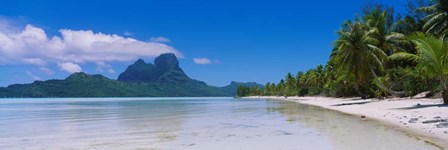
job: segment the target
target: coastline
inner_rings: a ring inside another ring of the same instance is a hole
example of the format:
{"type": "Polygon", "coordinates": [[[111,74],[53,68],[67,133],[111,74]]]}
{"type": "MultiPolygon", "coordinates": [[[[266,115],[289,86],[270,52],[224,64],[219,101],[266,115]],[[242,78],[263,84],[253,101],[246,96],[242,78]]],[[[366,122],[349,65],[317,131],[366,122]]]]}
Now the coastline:
{"type": "Polygon", "coordinates": [[[345,98],[317,97],[288,97],[288,98],[276,96],[252,96],[243,98],[258,98],[290,101],[308,105],[312,105],[352,115],[360,117],[365,117],[365,119],[375,120],[405,132],[417,135],[419,139],[424,140],[428,143],[441,147],[443,149],[448,149],[448,106],[441,105],[442,101],[441,99],[434,99],[420,98],[416,99],[408,98],[394,98],[381,100],[373,99],[345,98]]]}

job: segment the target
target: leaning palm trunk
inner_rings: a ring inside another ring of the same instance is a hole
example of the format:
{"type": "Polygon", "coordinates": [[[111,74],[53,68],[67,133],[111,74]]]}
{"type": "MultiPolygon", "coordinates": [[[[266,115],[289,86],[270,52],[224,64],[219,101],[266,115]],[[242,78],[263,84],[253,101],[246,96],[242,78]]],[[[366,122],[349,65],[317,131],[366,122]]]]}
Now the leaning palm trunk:
{"type": "Polygon", "coordinates": [[[443,89],[442,94],[443,100],[443,104],[448,105],[448,88],[444,88],[446,89],[443,89]]]}
{"type": "MultiPolygon", "coordinates": [[[[405,93],[403,92],[399,92],[392,90],[388,87],[384,85],[380,80],[378,83],[378,85],[388,93],[394,96],[399,97],[404,97],[405,95],[405,93]]],[[[369,64],[369,66],[371,71],[372,76],[376,79],[378,79],[379,78],[375,72],[372,67],[371,68],[369,64]]]]}

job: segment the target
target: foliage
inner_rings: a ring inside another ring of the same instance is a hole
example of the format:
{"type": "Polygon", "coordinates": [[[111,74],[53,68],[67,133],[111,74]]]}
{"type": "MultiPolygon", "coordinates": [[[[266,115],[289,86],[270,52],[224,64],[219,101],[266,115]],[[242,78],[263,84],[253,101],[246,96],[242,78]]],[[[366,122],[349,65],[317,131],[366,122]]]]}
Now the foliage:
{"type": "Polygon", "coordinates": [[[424,19],[426,21],[423,27],[423,29],[426,33],[430,33],[435,35],[445,37],[448,33],[448,0],[438,0],[438,2],[432,5],[426,7],[422,7],[418,9],[419,11],[424,12],[428,14],[424,19]]]}
{"type": "Polygon", "coordinates": [[[330,61],[334,63],[337,69],[337,74],[342,77],[345,77],[345,80],[352,83],[359,94],[363,96],[366,96],[368,88],[367,85],[372,81],[376,74],[375,70],[379,71],[383,71],[383,63],[387,55],[383,50],[376,46],[379,44],[379,40],[375,39],[373,35],[377,32],[376,27],[372,29],[365,25],[360,21],[350,22],[352,21],[347,21],[342,29],[337,33],[341,36],[335,43],[336,49],[333,53],[330,61]]]}
{"type": "Polygon", "coordinates": [[[448,104],[448,45],[445,38],[448,33],[448,0],[431,1],[427,0],[414,0],[407,3],[408,14],[403,17],[395,15],[392,7],[385,7],[380,4],[369,5],[363,9],[363,15],[355,17],[353,21],[346,21],[337,33],[339,37],[334,43],[334,47],[329,60],[325,67],[321,65],[305,72],[299,71],[295,77],[288,73],[285,79],[280,81],[279,84],[269,83],[262,90],[261,95],[291,96],[322,95],[339,97],[352,96],[371,97],[404,96],[410,96],[427,91],[434,93],[442,90],[444,101],[448,104]]]}
{"type": "Polygon", "coordinates": [[[405,53],[407,52],[396,53],[390,56],[391,59],[414,61],[418,62],[425,72],[426,73],[422,75],[427,75],[427,76],[436,78],[440,81],[440,85],[442,86],[444,101],[445,104],[448,104],[448,89],[447,85],[448,81],[448,42],[443,39],[445,38],[438,38],[431,35],[426,35],[422,32],[418,32],[410,37],[411,41],[415,44],[418,51],[418,54],[405,53]]]}

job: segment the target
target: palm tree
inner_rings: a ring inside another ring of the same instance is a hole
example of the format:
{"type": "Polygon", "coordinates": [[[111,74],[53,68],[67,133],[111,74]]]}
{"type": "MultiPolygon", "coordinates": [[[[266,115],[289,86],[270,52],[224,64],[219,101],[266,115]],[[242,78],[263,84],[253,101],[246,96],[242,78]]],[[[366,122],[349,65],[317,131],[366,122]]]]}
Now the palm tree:
{"type": "Polygon", "coordinates": [[[286,80],[285,95],[292,96],[290,95],[294,95],[293,92],[295,89],[295,85],[296,81],[294,80],[296,80],[292,74],[290,73],[289,72],[285,78],[286,80]]]}
{"type": "Polygon", "coordinates": [[[299,71],[296,75],[295,80],[296,78],[296,82],[295,86],[297,91],[296,92],[298,93],[295,93],[299,96],[305,95],[306,93],[304,91],[304,73],[301,71],[299,71]]]}
{"type": "Polygon", "coordinates": [[[365,17],[364,15],[363,20],[367,26],[371,29],[376,29],[376,33],[371,36],[375,38],[376,38],[378,42],[375,46],[383,50],[386,54],[390,55],[396,52],[397,51],[401,51],[400,47],[396,45],[398,45],[406,42],[404,34],[396,32],[393,32],[394,25],[393,20],[393,9],[389,8],[390,9],[382,9],[384,8],[380,5],[378,6],[373,8],[366,12],[365,17]]]}
{"type": "Polygon", "coordinates": [[[325,82],[325,71],[323,66],[322,65],[318,65],[316,69],[317,77],[318,82],[317,80],[317,86],[319,86],[319,88],[323,88],[322,87],[325,82]]]}
{"type": "Polygon", "coordinates": [[[271,86],[270,82],[267,82],[264,87],[263,90],[263,95],[265,96],[269,96],[270,94],[270,90],[269,92],[270,88],[270,84],[271,86]]]}
{"type": "Polygon", "coordinates": [[[276,92],[277,90],[277,95],[280,96],[284,96],[285,82],[282,78],[279,83],[278,82],[276,89],[277,87],[276,92]]]}
{"type": "Polygon", "coordinates": [[[371,29],[357,20],[353,22],[349,21],[345,22],[343,27],[338,33],[340,37],[335,43],[336,48],[333,52],[330,61],[332,64],[336,64],[337,71],[339,75],[348,77],[346,79],[350,82],[354,82],[355,88],[360,95],[367,96],[360,91],[362,90],[366,90],[366,85],[369,85],[374,77],[376,76],[375,70],[379,71],[383,71],[383,63],[387,58],[387,54],[381,49],[374,45],[378,45],[378,40],[373,37],[377,32],[376,28],[371,29]]]}
{"type": "Polygon", "coordinates": [[[391,12],[385,10],[383,11],[381,6],[377,6],[375,7],[367,10],[366,13],[363,18],[364,23],[371,29],[376,29],[376,30],[375,34],[372,34],[372,37],[376,38],[378,40],[377,47],[382,49],[383,50],[388,54],[394,53],[393,48],[394,46],[388,42],[386,37],[390,34],[390,28],[392,27],[392,23],[393,17],[391,16],[391,12]]]}
{"type": "Polygon", "coordinates": [[[426,31],[426,33],[431,33],[437,36],[444,36],[448,34],[448,0],[438,0],[438,3],[432,5],[427,7],[422,7],[417,10],[424,12],[425,12],[429,14],[423,19],[427,21],[426,22],[423,27],[424,31],[426,31]]]}
{"type": "Polygon", "coordinates": [[[422,65],[422,66],[430,77],[437,77],[439,80],[443,90],[442,95],[444,104],[448,104],[448,90],[447,86],[448,78],[448,42],[441,38],[437,38],[431,35],[423,34],[425,33],[418,32],[410,37],[411,41],[415,44],[418,52],[417,54],[413,54],[404,52],[399,52],[390,56],[391,59],[396,60],[406,60],[415,61],[419,63],[418,65],[422,65]]]}

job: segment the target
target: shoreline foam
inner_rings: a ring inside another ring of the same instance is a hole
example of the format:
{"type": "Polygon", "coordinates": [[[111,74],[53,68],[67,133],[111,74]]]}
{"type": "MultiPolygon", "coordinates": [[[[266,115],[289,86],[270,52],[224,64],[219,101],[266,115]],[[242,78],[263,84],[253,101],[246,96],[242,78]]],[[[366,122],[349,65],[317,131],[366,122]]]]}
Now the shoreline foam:
{"type": "Polygon", "coordinates": [[[448,150],[448,106],[442,104],[442,99],[421,99],[401,98],[397,98],[381,100],[371,99],[349,98],[314,97],[287,97],[289,98],[274,96],[253,96],[245,98],[259,98],[291,101],[316,106],[353,115],[365,117],[365,119],[376,120],[391,126],[399,130],[417,135],[421,140],[448,150]]]}

